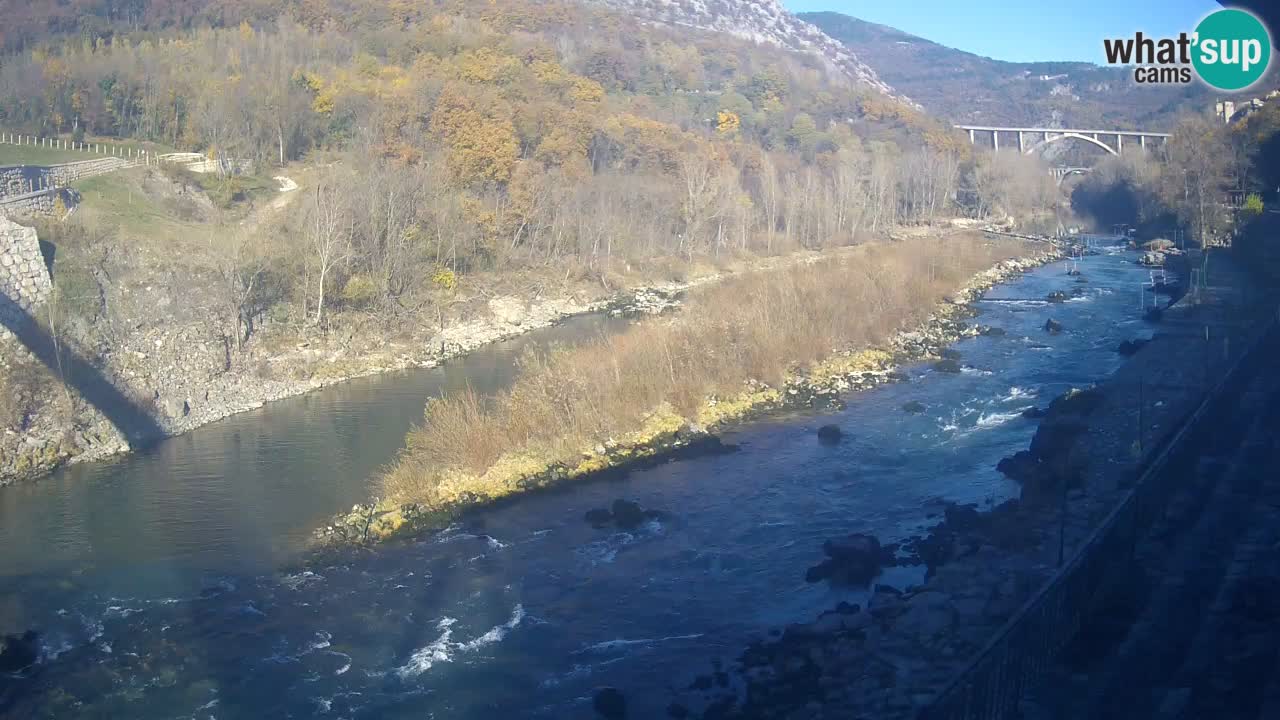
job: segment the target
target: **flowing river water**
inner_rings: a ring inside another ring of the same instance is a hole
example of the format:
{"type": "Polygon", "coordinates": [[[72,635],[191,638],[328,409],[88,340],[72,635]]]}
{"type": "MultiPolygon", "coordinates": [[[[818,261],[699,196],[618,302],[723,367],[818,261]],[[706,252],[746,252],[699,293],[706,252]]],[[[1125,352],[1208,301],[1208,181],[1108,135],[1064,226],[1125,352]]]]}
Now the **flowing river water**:
{"type": "MultiPolygon", "coordinates": [[[[468,384],[485,393],[506,385],[523,347],[575,341],[623,327],[623,321],[588,316],[476,353],[447,366],[355,381],[226,419],[114,462],[73,466],[35,483],[0,489],[0,632],[39,630],[42,660],[27,674],[0,677],[0,717],[129,718],[590,718],[593,688],[611,684],[626,692],[634,717],[659,717],[673,693],[718,661],[731,662],[749,641],[789,622],[804,621],[860,592],[804,582],[805,569],[820,560],[823,539],[867,531],[888,542],[908,538],[934,523],[944,501],[990,505],[1017,494],[1017,486],[994,470],[999,458],[1026,447],[1036,427],[1019,413],[1068,389],[1102,379],[1119,367],[1118,342],[1151,334],[1140,318],[1139,287],[1147,275],[1129,252],[1111,251],[1078,263],[1088,283],[1076,283],[1057,262],[988,292],[977,321],[1007,331],[957,343],[965,369],[959,374],[938,373],[925,364],[906,368],[911,379],[850,396],[840,412],[789,414],[747,424],[724,436],[736,451],[671,462],[611,479],[576,483],[480,511],[454,527],[419,540],[307,562],[305,539],[326,518],[366,496],[371,475],[392,457],[429,396],[468,384]],[[582,515],[624,497],[666,514],[633,532],[592,528],[582,515]],[[844,443],[822,446],[813,431],[830,422],[845,429],[844,443]],[[1061,305],[1040,301],[1053,290],[1085,292],[1061,305]],[[1058,336],[1041,329],[1050,316],[1066,327],[1058,336]],[[911,401],[924,404],[923,414],[902,410],[911,401]]],[[[923,573],[898,567],[881,580],[900,587],[919,580],[923,573]]]]}

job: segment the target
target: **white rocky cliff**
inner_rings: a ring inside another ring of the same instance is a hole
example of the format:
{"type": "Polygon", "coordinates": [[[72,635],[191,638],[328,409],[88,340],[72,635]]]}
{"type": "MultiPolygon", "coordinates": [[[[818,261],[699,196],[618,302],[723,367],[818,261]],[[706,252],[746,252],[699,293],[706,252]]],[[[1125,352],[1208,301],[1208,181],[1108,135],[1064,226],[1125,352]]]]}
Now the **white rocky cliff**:
{"type": "Polygon", "coordinates": [[[863,62],[845,46],[815,26],[800,19],[784,8],[780,0],[591,0],[653,22],[725,33],[740,38],[818,57],[831,70],[888,96],[906,102],[912,102],[879,78],[875,71],[863,62]]]}

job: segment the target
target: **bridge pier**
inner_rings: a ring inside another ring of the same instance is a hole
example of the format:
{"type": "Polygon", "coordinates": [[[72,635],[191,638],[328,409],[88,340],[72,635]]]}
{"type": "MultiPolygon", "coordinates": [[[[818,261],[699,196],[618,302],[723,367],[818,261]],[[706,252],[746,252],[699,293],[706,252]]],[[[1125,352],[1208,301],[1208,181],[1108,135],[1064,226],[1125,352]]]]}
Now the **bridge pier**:
{"type": "Polygon", "coordinates": [[[1019,153],[1025,153],[1024,142],[1024,136],[1022,130],[1017,132],[1018,143],[1018,147],[1019,153]]]}

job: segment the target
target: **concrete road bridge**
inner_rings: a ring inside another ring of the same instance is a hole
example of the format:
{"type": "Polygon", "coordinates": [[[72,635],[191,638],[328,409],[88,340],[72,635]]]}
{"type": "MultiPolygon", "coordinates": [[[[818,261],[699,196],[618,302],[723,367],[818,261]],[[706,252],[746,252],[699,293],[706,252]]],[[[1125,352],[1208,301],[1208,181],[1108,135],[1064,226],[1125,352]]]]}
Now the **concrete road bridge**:
{"type": "Polygon", "coordinates": [[[1092,168],[1084,167],[1054,167],[1050,169],[1050,173],[1055,179],[1060,187],[1068,176],[1077,175],[1083,175],[1092,171],[1092,168]]]}
{"type": "Polygon", "coordinates": [[[956,125],[958,129],[967,131],[971,142],[977,144],[978,138],[990,136],[993,149],[999,150],[1002,136],[1006,137],[1006,142],[1013,141],[1020,152],[1030,155],[1036,153],[1051,144],[1070,139],[1078,140],[1095,145],[1111,155],[1122,155],[1125,150],[1127,138],[1130,149],[1136,143],[1140,149],[1146,149],[1150,143],[1164,143],[1170,134],[1129,130],[1096,130],[1061,128],[1007,127],[964,125],[956,125]]]}

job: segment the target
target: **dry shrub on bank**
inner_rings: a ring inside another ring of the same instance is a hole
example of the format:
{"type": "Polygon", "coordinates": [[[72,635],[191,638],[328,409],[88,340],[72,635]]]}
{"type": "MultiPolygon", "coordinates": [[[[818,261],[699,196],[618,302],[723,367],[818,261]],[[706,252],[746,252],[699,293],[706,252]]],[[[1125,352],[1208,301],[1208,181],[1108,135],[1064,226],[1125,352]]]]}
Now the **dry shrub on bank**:
{"type": "Polygon", "coordinates": [[[737,396],[749,379],[779,387],[789,370],[808,368],[842,349],[858,349],[886,341],[895,331],[923,322],[944,295],[957,289],[973,275],[1004,259],[1028,253],[1019,242],[987,242],[973,235],[863,245],[839,257],[779,270],[746,274],[693,293],[677,318],[644,321],[626,332],[569,349],[527,356],[511,389],[487,401],[467,391],[429,402],[424,424],[410,432],[405,450],[383,481],[388,498],[433,504],[441,499],[435,489],[443,472],[480,476],[505,453],[518,453],[546,464],[577,461],[585,450],[639,428],[645,416],[666,401],[684,418],[694,418],[709,396],[737,396]]]}

